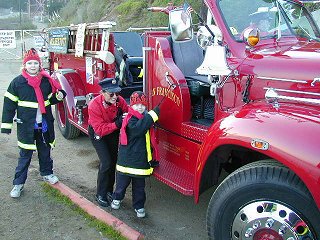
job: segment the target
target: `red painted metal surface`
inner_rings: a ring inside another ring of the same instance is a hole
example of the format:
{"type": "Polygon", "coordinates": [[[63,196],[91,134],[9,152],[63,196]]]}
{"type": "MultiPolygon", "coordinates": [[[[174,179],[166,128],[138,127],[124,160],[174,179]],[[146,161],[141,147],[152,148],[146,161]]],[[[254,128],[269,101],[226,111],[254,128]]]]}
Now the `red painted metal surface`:
{"type": "Polygon", "coordinates": [[[278,110],[263,102],[250,104],[236,111],[230,116],[225,118],[210,128],[210,133],[202,144],[198,163],[196,168],[198,172],[196,175],[195,185],[200,184],[201,173],[203,169],[205,160],[208,158],[212,151],[220,146],[228,144],[242,146],[248,149],[253,149],[250,142],[254,139],[262,139],[269,143],[269,149],[265,151],[263,150],[257,150],[267,155],[271,158],[276,159],[294,171],[304,182],[308,187],[317,201],[320,197],[319,191],[311,191],[318,188],[320,181],[319,155],[320,153],[319,145],[312,141],[319,141],[320,131],[319,125],[320,123],[320,109],[308,106],[300,106],[293,104],[287,104],[283,103],[281,108],[278,110]],[[310,144],[305,143],[307,139],[312,140],[310,144]]]}
{"type": "Polygon", "coordinates": [[[276,41],[272,39],[263,39],[253,50],[245,51],[245,43],[235,41],[232,37],[218,6],[218,1],[212,0],[206,1],[214,16],[217,25],[223,33],[224,41],[231,53],[228,59],[228,63],[231,69],[236,70],[239,74],[230,78],[219,92],[219,107],[215,109],[215,124],[210,128],[208,136],[205,140],[199,153],[198,163],[196,168],[199,172],[195,174],[195,195],[198,195],[199,186],[202,172],[201,167],[214,149],[221,145],[230,144],[238,145],[250,149],[250,143],[252,138],[260,138],[266,140],[271,144],[268,151],[263,153],[283,163],[294,171],[303,181],[311,192],[316,203],[320,209],[320,196],[319,192],[320,180],[319,156],[320,152],[319,144],[320,138],[320,106],[312,106],[295,102],[288,104],[280,102],[279,110],[266,103],[265,96],[266,88],[285,89],[285,96],[315,99],[319,99],[320,87],[320,82],[312,83],[315,79],[320,77],[320,56],[319,52],[320,42],[299,38],[282,38],[276,41]],[[257,103],[245,105],[243,101],[243,93],[248,76],[251,76],[250,100],[257,103]]]}
{"type": "Polygon", "coordinates": [[[203,142],[208,132],[209,127],[199,124],[192,122],[184,122],[181,127],[182,137],[188,138],[200,143],[201,142],[203,142]]]}
{"type": "Polygon", "coordinates": [[[146,70],[148,79],[147,85],[149,100],[149,108],[152,108],[162,101],[160,108],[163,115],[168,117],[164,118],[160,118],[159,122],[163,128],[181,134],[181,123],[190,119],[191,115],[190,100],[190,96],[186,81],[180,69],[175,64],[173,61],[169,43],[165,37],[156,37],[151,33],[146,33],[147,41],[152,50],[148,52],[148,59],[151,59],[146,70]],[[167,83],[165,77],[167,72],[169,75],[169,81],[178,87],[173,88],[167,83]]]}
{"type": "MultiPolygon", "coordinates": [[[[237,42],[231,37],[215,1],[207,1],[212,11],[217,25],[223,32],[224,40],[231,53],[228,59],[228,64],[232,70],[236,70],[240,74],[230,77],[224,86],[218,90],[218,99],[215,109],[215,116],[214,123],[209,129],[204,126],[199,127],[194,123],[190,122],[191,117],[190,108],[190,97],[184,77],[174,64],[167,40],[165,38],[149,36],[148,46],[153,50],[150,54],[151,61],[147,69],[151,82],[148,86],[150,92],[158,86],[169,87],[164,80],[164,73],[169,71],[173,83],[179,86],[173,90],[182,103],[178,106],[167,99],[163,101],[161,112],[165,118],[160,119],[160,126],[169,131],[164,135],[177,134],[176,138],[170,142],[175,144],[185,138],[201,143],[197,158],[192,158],[191,161],[196,161],[194,171],[194,194],[197,201],[201,178],[206,162],[212,152],[221,145],[231,145],[240,146],[257,151],[250,144],[253,138],[260,138],[270,142],[270,148],[262,153],[276,159],[292,169],[301,178],[311,191],[319,207],[320,205],[320,197],[316,190],[319,186],[320,179],[317,156],[320,154],[318,144],[301,148],[305,138],[306,128],[310,131],[308,138],[310,142],[319,142],[319,122],[301,124],[300,116],[308,117],[312,108],[314,118],[319,119],[319,107],[312,107],[306,112],[292,119],[292,113],[299,111],[288,106],[280,108],[286,113],[280,113],[270,104],[265,105],[265,96],[266,88],[280,88],[292,90],[320,93],[320,86],[311,88],[310,84],[316,77],[320,77],[319,65],[320,59],[320,54],[316,53],[320,47],[320,43],[308,42],[294,38],[283,38],[276,42],[272,39],[265,39],[252,51],[245,51],[245,43],[237,42]],[[251,82],[249,100],[258,104],[246,105],[243,100],[243,96],[248,78],[251,82]],[[239,117],[246,111],[256,113],[251,115],[239,117]],[[300,128],[295,133],[291,130],[300,128]],[[290,141],[293,137],[297,141],[290,141]],[[312,172],[312,176],[306,174],[312,172]]],[[[157,104],[161,99],[154,93],[150,98],[151,108],[157,104]]],[[[184,168],[184,163],[178,161],[174,164],[180,168],[184,168]]],[[[301,92],[300,97],[311,97],[301,92]]],[[[296,93],[290,93],[286,96],[296,96],[296,93]]],[[[310,98],[316,99],[320,97],[315,95],[310,98]]],[[[301,106],[302,110],[306,106],[301,106]]],[[[161,172],[157,175],[165,174],[161,172]]]]}
{"type": "MultiPolygon", "coordinates": [[[[319,106],[302,103],[279,101],[280,107],[266,101],[265,96],[267,88],[281,89],[280,93],[290,97],[295,97],[319,100],[320,82],[314,82],[315,78],[320,78],[320,43],[301,38],[293,37],[263,39],[253,48],[248,50],[244,42],[238,41],[232,36],[216,0],[206,0],[207,5],[214,17],[215,23],[223,33],[223,43],[228,49],[227,62],[233,73],[222,87],[217,89],[214,110],[214,121],[210,127],[196,123],[192,117],[192,105],[190,93],[185,77],[179,68],[174,63],[168,39],[169,32],[162,31],[144,33],[146,51],[145,88],[148,98],[149,110],[160,104],[161,116],[156,130],[160,159],[160,167],[155,170],[155,177],[185,195],[193,195],[198,202],[202,175],[205,171],[206,163],[220,146],[234,146],[261,153],[282,163],[287,166],[299,176],[308,188],[320,209],[320,195],[319,191],[320,181],[320,150],[319,146],[320,138],[320,110],[319,106]],[[269,144],[268,150],[254,149],[250,143],[255,139],[261,139],[269,144]],[[243,96],[248,91],[248,104],[243,96]]],[[[53,57],[53,61],[58,63],[60,69],[73,68],[78,77],[65,75],[65,81],[71,90],[70,96],[75,96],[99,92],[97,84],[101,78],[114,76],[114,65],[103,65],[104,71],[97,71],[93,85],[87,83],[85,79],[85,64],[84,59],[75,58],[70,54],[58,54],[53,57]]],[[[72,124],[77,125],[77,117],[72,110],[70,114],[72,124]]],[[[84,132],[85,122],[82,127],[78,126],[84,132]]],[[[113,38],[111,38],[110,46],[113,46],[113,38]]]]}
{"type": "Polygon", "coordinates": [[[160,158],[160,166],[154,170],[154,177],[176,190],[185,195],[189,196],[193,196],[194,192],[193,188],[194,184],[193,180],[194,176],[190,173],[182,169],[176,165],[171,163],[165,159],[160,158]]]}
{"type": "Polygon", "coordinates": [[[158,143],[158,147],[160,158],[160,166],[157,168],[155,170],[154,176],[158,179],[185,195],[193,195],[194,191],[193,187],[194,185],[194,174],[195,164],[198,154],[200,148],[200,144],[176,134],[157,127],[156,138],[158,143]]]}

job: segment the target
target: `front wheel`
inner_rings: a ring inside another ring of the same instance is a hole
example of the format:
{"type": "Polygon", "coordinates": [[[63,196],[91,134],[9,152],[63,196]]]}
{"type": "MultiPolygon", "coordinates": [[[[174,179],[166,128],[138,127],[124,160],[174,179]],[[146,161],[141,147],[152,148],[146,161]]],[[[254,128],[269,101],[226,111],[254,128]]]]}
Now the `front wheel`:
{"type": "Polygon", "coordinates": [[[60,131],[63,136],[67,139],[73,139],[79,136],[81,132],[80,131],[80,130],[71,124],[68,119],[68,115],[65,101],[64,101],[55,105],[55,112],[56,118],[58,125],[60,131]]]}
{"type": "Polygon", "coordinates": [[[242,240],[246,239],[255,240],[301,240],[299,239],[312,240],[320,239],[320,213],[311,196],[307,189],[300,179],[294,173],[284,166],[274,161],[262,161],[249,164],[240,168],[230,175],[222,182],[213,195],[210,201],[207,213],[207,230],[210,239],[217,240],[242,240]]]}

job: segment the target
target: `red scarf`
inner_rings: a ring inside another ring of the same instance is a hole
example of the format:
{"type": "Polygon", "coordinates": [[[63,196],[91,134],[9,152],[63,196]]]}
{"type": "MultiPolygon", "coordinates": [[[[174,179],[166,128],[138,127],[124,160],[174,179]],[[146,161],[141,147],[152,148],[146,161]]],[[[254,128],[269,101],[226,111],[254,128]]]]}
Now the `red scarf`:
{"type": "Polygon", "coordinates": [[[49,79],[49,82],[52,88],[52,93],[56,93],[57,90],[61,90],[62,89],[60,83],[52,79],[50,75],[44,70],[41,70],[36,76],[32,76],[27,73],[25,69],[23,69],[22,72],[22,76],[27,79],[28,84],[34,88],[36,95],[37,101],[39,104],[40,110],[42,114],[46,113],[45,105],[43,95],[40,86],[42,78],[45,77],[49,79]]]}
{"type": "MultiPolygon", "coordinates": [[[[123,145],[127,145],[128,143],[127,135],[125,129],[126,131],[126,125],[127,127],[128,123],[132,116],[134,116],[139,119],[141,119],[145,116],[134,110],[130,107],[129,106],[128,113],[124,119],[123,120],[122,126],[120,130],[120,144],[123,145]]],[[[153,158],[154,160],[158,160],[158,150],[156,146],[155,136],[154,133],[153,128],[152,126],[149,130],[150,134],[150,139],[153,150],[153,158]]]]}
{"type": "Polygon", "coordinates": [[[127,145],[128,143],[126,129],[126,125],[127,127],[128,123],[132,116],[134,116],[139,119],[141,119],[145,116],[134,110],[130,107],[128,109],[128,113],[124,119],[123,118],[122,126],[120,130],[120,141],[121,145],[127,145]]]}

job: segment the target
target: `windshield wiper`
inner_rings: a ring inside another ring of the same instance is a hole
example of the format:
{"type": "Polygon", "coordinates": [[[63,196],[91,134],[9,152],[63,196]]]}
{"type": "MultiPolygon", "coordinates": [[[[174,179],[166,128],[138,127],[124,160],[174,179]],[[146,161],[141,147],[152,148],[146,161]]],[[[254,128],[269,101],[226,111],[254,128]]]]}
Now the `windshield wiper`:
{"type": "Polygon", "coordinates": [[[279,5],[280,5],[278,1],[279,0],[276,0],[276,5],[278,6],[276,6],[278,10],[279,14],[278,20],[277,35],[277,41],[280,40],[281,36],[281,12],[279,10],[279,5]]]}

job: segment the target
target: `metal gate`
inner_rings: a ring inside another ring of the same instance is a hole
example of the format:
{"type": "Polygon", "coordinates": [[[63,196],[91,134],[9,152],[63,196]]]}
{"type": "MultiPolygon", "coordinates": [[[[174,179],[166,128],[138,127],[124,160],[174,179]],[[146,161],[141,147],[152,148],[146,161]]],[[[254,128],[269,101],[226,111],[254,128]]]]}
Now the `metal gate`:
{"type": "Polygon", "coordinates": [[[0,33],[0,60],[17,60],[22,59],[25,51],[33,47],[40,51],[45,44],[46,35],[42,31],[36,30],[1,30],[0,33]],[[7,41],[5,36],[7,33],[7,39],[9,39],[11,44],[1,44],[7,41]]]}
{"type": "Polygon", "coordinates": [[[0,42],[1,40],[0,53],[0,60],[4,60],[21,59],[22,53],[22,48],[23,44],[22,35],[23,35],[22,30],[4,30],[2,31],[1,32],[1,37],[0,42]]]}

